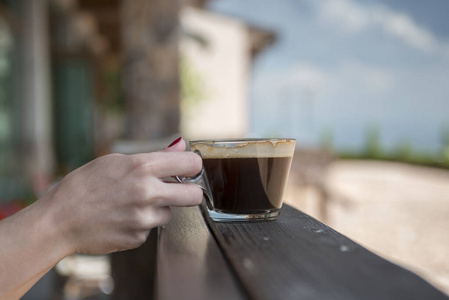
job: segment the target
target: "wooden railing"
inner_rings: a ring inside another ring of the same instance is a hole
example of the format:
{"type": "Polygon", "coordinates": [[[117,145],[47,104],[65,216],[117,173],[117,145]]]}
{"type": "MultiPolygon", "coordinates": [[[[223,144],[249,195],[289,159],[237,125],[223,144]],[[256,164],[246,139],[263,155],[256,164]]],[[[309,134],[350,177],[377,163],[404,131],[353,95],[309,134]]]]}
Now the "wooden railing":
{"type": "Polygon", "coordinates": [[[174,215],[170,223],[159,230],[157,242],[154,295],[155,299],[329,299],[355,300],[364,299],[420,299],[449,299],[446,295],[415,274],[376,255],[329,227],[309,216],[285,204],[281,214],[276,221],[249,223],[216,223],[204,217],[198,208],[173,208],[174,215]]]}

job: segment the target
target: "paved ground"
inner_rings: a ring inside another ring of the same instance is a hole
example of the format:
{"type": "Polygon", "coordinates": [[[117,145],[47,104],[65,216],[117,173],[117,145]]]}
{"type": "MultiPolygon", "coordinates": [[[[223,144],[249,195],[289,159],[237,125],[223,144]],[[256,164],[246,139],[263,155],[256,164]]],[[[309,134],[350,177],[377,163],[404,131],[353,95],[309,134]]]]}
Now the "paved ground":
{"type": "Polygon", "coordinates": [[[378,254],[407,268],[420,275],[449,295],[449,171],[395,163],[371,161],[334,161],[323,175],[323,185],[328,193],[327,201],[323,201],[322,196],[312,186],[297,183],[299,170],[293,170],[286,198],[286,202],[314,216],[378,254]]]}

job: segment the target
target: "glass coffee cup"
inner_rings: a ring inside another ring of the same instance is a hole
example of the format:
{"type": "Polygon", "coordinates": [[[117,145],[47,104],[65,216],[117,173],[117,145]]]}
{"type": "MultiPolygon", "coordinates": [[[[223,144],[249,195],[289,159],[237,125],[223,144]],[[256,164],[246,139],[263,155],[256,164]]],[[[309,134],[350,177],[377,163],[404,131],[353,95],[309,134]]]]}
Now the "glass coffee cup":
{"type": "Polygon", "coordinates": [[[225,140],[196,140],[190,141],[190,149],[200,155],[203,160],[203,171],[193,178],[177,178],[179,182],[192,182],[200,186],[204,192],[208,214],[215,221],[223,222],[236,221],[256,221],[273,220],[279,215],[287,182],[296,143],[295,139],[227,139],[225,140]]]}

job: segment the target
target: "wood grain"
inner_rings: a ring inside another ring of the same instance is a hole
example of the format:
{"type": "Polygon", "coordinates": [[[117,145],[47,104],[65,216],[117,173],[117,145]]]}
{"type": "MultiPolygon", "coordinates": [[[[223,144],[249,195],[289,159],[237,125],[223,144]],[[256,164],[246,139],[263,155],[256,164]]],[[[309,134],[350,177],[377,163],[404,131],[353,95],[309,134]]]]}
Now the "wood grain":
{"type": "MultiPolygon", "coordinates": [[[[334,230],[311,217],[285,204],[280,215],[276,221],[251,223],[216,223],[208,219],[210,227],[250,298],[255,299],[315,299],[320,300],[331,299],[335,300],[362,299],[421,299],[449,299],[447,296],[416,275],[372,253],[334,230]]],[[[378,234],[388,234],[386,231],[378,234]]]]}
{"type": "Polygon", "coordinates": [[[178,208],[172,207],[173,216],[171,222],[160,229],[157,253],[157,261],[156,292],[155,299],[193,299],[197,300],[222,299],[247,299],[236,278],[221,252],[214,238],[208,228],[198,208],[178,208]]]}

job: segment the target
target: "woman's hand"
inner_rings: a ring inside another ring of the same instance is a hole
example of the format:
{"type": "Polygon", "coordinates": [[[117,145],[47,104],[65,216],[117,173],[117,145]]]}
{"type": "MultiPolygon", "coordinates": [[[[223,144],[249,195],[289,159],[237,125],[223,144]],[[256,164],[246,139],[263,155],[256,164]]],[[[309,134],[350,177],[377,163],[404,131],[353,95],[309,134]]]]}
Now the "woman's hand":
{"type": "Polygon", "coordinates": [[[171,215],[170,206],[192,206],[199,205],[202,200],[202,190],[194,184],[165,183],[162,178],[176,175],[193,176],[201,170],[202,165],[201,158],[192,152],[185,152],[185,142],[181,139],[178,143],[159,152],[131,155],[112,154],[101,157],[85,165],[69,174],[43,199],[51,212],[55,227],[60,225],[63,235],[63,240],[72,252],[90,254],[102,254],[139,247],[144,242],[148,235],[150,229],[168,223],[171,215]]]}
{"type": "Polygon", "coordinates": [[[199,156],[191,152],[185,152],[185,142],[181,139],[174,144],[160,152],[131,155],[122,155],[116,154],[103,156],[83,166],[69,174],[55,187],[39,200],[15,214],[0,221],[0,239],[2,243],[0,250],[0,299],[19,299],[31,286],[60,260],[73,253],[102,254],[138,247],[145,241],[151,228],[167,223],[170,218],[170,206],[192,206],[200,204],[202,199],[202,190],[194,184],[184,184],[164,183],[162,178],[175,175],[186,176],[193,176],[201,170],[202,162],[199,156]]]}

